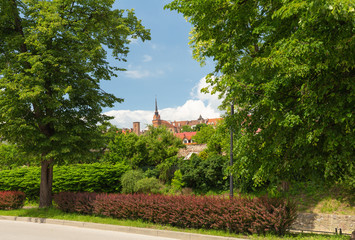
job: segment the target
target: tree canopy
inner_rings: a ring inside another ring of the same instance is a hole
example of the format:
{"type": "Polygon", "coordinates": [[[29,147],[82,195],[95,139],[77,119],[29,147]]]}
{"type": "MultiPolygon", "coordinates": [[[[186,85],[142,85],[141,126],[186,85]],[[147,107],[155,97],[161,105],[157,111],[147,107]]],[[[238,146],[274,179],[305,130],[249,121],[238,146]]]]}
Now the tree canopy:
{"type": "Polygon", "coordinates": [[[218,92],[225,98],[224,103],[225,108],[232,102],[236,104],[237,111],[233,118],[225,120],[233,129],[239,138],[235,148],[235,158],[234,170],[240,180],[254,186],[259,186],[270,183],[276,183],[281,180],[298,180],[317,176],[331,182],[342,182],[355,189],[354,147],[355,143],[354,125],[355,65],[355,2],[350,0],[318,0],[312,1],[296,0],[277,1],[213,0],[209,1],[193,0],[174,0],[165,7],[182,13],[193,26],[190,43],[193,49],[194,57],[202,63],[208,58],[212,58],[216,63],[215,78],[210,77],[208,81],[213,88],[212,93],[218,92]]]}
{"type": "MultiPolygon", "coordinates": [[[[42,183],[47,182],[43,189],[51,189],[51,166],[67,155],[80,153],[85,154],[95,145],[93,139],[97,139],[102,134],[98,130],[98,123],[102,123],[109,118],[102,114],[102,107],[112,107],[114,103],[123,100],[101,90],[99,83],[103,80],[110,80],[120,68],[115,65],[110,65],[107,59],[107,50],[111,51],[114,58],[119,61],[125,61],[128,50],[129,38],[150,39],[150,34],[135,16],[133,10],[111,10],[114,0],[89,1],[63,0],[44,1],[36,0],[0,0],[0,135],[11,143],[15,143],[30,153],[39,154],[41,158],[42,168],[42,183]]],[[[48,197],[45,203],[41,201],[40,206],[50,205],[51,201],[48,197]]]]}
{"type": "Polygon", "coordinates": [[[195,136],[193,136],[193,140],[198,144],[204,144],[208,142],[214,134],[216,131],[214,127],[210,125],[204,125],[206,126],[202,126],[198,132],[197,131],[195,136]]]}
{"type": "Polygon", "coordinates": [[[118,162],[123,162],[135,169],[139,168],[143,168],[156,166],[168,159],[177,155],[179,149],[184,147],[183,142],[164,127],[160,127],[156,128],[152,126],[149,126],[149,130],[142,135],[138,136],[134,133],[120,133],[109,143],[108,147],[109,151],[103,156],[103,161],[115,163],[118,162]]]}

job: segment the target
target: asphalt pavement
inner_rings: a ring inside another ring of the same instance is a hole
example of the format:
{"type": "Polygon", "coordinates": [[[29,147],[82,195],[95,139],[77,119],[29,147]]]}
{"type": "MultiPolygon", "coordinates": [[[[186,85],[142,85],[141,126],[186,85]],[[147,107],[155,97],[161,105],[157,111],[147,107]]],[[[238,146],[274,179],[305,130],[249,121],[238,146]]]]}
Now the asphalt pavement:
{"type": "Polygon", "coordinates": [[[102,239],[107,240],[176,240],[176,238],[170,238],[154,236],[150,236],[138,234],[121,232],[113,231],[84,228],[60,225],[50,224],[41,224],[30,222],[11,221],[7,220],[0,220],[0,240],[98,240],[102,239]]]}
{"type": "Polygon", "coordinates": [[[74,221],[63,220],[43,218],[21,217],[13,216],[0,216],[0,240],[82,240],[98,240],[102,239],[107,240],[176,240],[246,240],[238,238],[215,236],[184,232],[180,232],[165,230],[124,226],[74,221]]]}

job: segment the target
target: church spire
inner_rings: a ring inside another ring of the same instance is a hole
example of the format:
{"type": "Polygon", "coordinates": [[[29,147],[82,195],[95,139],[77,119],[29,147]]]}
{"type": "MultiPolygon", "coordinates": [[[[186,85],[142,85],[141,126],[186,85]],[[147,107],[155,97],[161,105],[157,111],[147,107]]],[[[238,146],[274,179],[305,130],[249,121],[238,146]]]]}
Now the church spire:
{"type": "Polygon", "coordinates": [[[153,124],[155,127],[154,122],[155,121],[157,120],[160,121],[160,116],[158,111],[157,98],[156,96],[155,98],[155,113],[153,117],[153,124]]]}
{"type": "Polygon", "coordinates": [[[157,101],[157,97],[155,97],[155,114],[156,116],[159,115],[158,110],[157,101]]]}

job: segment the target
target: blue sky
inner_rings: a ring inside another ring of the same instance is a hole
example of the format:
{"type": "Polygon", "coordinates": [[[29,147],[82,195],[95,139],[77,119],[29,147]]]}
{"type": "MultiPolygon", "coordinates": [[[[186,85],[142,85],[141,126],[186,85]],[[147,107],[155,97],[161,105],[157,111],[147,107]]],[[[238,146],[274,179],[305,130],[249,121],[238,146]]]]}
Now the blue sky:
{"type": "Polygon", "coordinates": [[[168,120],[188,120],[197,119],[200,114],[205,118],[212,118],[219,117],[220,113],[217,109],[219,102],[216,96],[209,96],[199,93],[199,89],[205,85],[203,78],[209,73],[213,71],[214,66],[212,61],[208,61],[207,65],[203,67],[192,58],[192,51],[188,45],[188,39],[191,26],[181,14],[162,9],[170,0],[119,0],[114,3],[114,8],[125,9],[135,9],[136,16],[142,20],[142,24],[151,31],[152,40],[144,42],[140,41],[132,41],[129,54],[126,63],[119,62],[115,63],[113,59],[109,59],[111,63],[127,69],[127,72],[118,72],[118,77],[101,84],[104,90],[126,100],[110,109],[104,109],[105,114],[116,117],[112,122],[119,127],[132,127],[132,121],[140,121],[143,127],[152,121],[155,99],[157,95],[159,111],[162,118],[168,120]]]}

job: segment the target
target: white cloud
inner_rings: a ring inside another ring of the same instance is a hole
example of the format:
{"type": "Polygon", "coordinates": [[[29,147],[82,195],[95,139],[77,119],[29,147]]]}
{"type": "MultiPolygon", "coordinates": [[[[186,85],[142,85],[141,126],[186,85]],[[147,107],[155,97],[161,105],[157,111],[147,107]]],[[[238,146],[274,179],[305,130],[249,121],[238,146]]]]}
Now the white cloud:
{"type": "Polygon", "coordinates": [[[123,73],[127,76],[126,77],[135,79],[139,79],[147,77],[151,75],[151,73],[147,70],[128,70],[123,73]]]}
{"type": "Polygon", "coordinates": [[[151,123],[154,113],[153,111],[148,111],[138,110],[134,111],[128,110],[112,110],[108,112],[105,112],[106,115],[115,117],[110,122],[120,128],[133,128],[133,122],[140,122],[141,124],[141,129],[145,129],[147,125],[151,123]]]}
{"type": "MultiPolygon", "coordinates": [[[[207,86],[204,78],[202,78],[196,86],[192,90],[191,95],[192,99],[187,100],[183,105],[175,108],[171,108],[159,109],[159,113],[162,119],[172,121],[177,120],[193,120],[197,119],[200,115],[204,118],[217,118],[221,116],[222,112],[217,109],[221,102],[216,95],[205,94],[200,92],[201,88],[207,86]]],[[[107,115],[115,117],[111,122],[111,123],[121,128],[133,128],[133,122],[141,122],[141,129],[145,129],[147,124],[152,124],[153,114],[154,116],[154,111],[145,111],[139,110],[135,111],[125,110],[114,110],[104,113],[107,115]]]]}
{"type": "Polygon", "coordinates": [[[168,108],[160,110],[160,115],[162,119],[174,121],[172,120],[197,120],[200,115],[204,118],[215,118],[220,117],[220,113],[217,109],[213,109],[210,105],[206,104],[201,100],[200,99],[196,100],[190,100],[192,99],[185,101],[185,104],[176,108],[168,108]]]}
{"type": "Polygon", "coordinates": [[[209,87],[210,90],[209,84],[206,83],[206,79],[205,77],[201,79],[200,79],[199,83],[193,88],[190,94],[193,99],[197,99],[203,101],[208,106],[212,109],[216,109],[222,104],[222,100],[218,99],[218,93],[211,95],[213,94],[209,94],[203,93],[201,91],[202,88],[209,87]]]}
{"type": "Polygon", "coordinates": [[[143,62],[148,62],[152,61],[152,56],[146,55],[144,55],[143,58],[143,62]]]}
{"type": "MultiPolygon", "coordinates": [[[[127,69],[124,73],[126,76],[126,77],[134,79],[141,79],[149,77],[156,77],[161,76],[165,74],[165,72],[163,69],[149,70],[145,69],[141,66],[140,65],[136,66],[129,65],[127,69]]],[[[147,60],[148,60],[150,56],[146,55],[145,54],[147,60]]]]}

